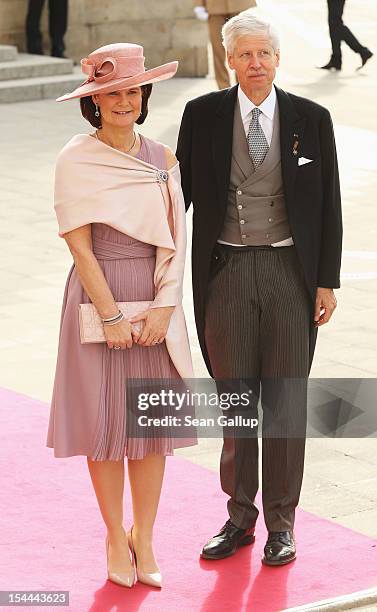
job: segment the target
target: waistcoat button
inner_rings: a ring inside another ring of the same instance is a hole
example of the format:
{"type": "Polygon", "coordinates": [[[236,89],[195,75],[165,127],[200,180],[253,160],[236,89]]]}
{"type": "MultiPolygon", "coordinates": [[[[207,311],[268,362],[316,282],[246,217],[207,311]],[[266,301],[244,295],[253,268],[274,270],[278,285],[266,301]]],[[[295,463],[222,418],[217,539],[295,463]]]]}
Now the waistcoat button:
{"type": "Polygon", "coordinates": [[[242,195],[242,191],[241,190],[237,190],[237,194],[240,195],[242,195]]]}
{"type": "Polygon", "coordinates": [[[245,220],[241,219],[240,222],[240,224],[245,224],[245,220]]]}

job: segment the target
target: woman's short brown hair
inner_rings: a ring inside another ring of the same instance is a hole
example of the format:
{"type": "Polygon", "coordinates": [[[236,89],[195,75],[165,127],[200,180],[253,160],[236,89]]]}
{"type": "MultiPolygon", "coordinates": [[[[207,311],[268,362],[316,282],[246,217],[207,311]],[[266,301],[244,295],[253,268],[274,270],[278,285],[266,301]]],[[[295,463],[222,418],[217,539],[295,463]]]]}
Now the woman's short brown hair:
{"type": "MultiPolygon", "coordinates": [[[[80,98],[80,104],[81,112],[83,116],[93,127],[97,128],[101,128],[101,117],[95,117],[96,107],[91,96],[87,96],[80,98]]],[[[142,100],[141,113],[139,117],[136,121],[137,124],[143,124],[148,114],[148,101],[151,94],[152,88],[152,84],[141,85],[142,95],[142,100]]]]}

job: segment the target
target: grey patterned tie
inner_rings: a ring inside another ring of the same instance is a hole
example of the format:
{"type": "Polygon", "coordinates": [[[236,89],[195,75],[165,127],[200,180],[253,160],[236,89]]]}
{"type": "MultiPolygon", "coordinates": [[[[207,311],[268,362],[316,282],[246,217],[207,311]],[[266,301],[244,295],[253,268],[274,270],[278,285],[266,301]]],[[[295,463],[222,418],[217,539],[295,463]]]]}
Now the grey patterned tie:
{"type": "Polygon", "coordinates": [[[265,135],[259,121],[259,117],[262,111],[256,107],[252,109],[252,118],[250,122],[247,138],[249,154],[256,169],[264,160],[269,149],[269,146],[265,135]]]}

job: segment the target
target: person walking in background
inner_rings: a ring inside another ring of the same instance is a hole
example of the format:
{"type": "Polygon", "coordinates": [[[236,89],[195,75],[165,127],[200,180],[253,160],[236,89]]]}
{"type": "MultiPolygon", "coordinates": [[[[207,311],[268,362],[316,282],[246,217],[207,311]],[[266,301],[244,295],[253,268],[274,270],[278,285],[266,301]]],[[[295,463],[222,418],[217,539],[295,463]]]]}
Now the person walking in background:
{"type": "Polygon", "coordinates": [[[256,6],[256,0],[194,0],[194,11],[197,18],[204,21],[208,20],[208,27],[210,40],[213,52],[215,76],[219,89],[230,87],[230,80],[228,71],[225,62],[225,51],[222,42],[221,31],[223,26],[227,20],[242,11],[256,6]]]}
{"type": "Polygon", "coordinates": [[[319,68],[323,69],[340,71],[342,66],[341,43],[343,41],[356,53],[360,54],[361,58],[361,65],[358,69],[362,68],[373,55],[369,49],[361,44],[347,26],[343,22],[342,17],[345,5],[345,0],[327,0],[328,8],[328,17],[329,29],[332,47],[332,55],[330,61],[319,68]]]}
{"type": "MultiPolygon", "coordinates": [[[[295,511],[298,504],[304,467],[306,416],[306,385],[314,353],[318,328],[329,321],[337,304],[333,289],[339,287],[342,237],[341,201],[335,140],[330,112],[313,101],[284,91],[273,84],[281,56],[279,38],[271,23],[257,18],[252,11],[244,11],[228,21],[223,28],[224,45],[227,50],[229,66],[236,71],[239,84],[227,90],[213,92],[187,102],[180,129],[176,154],[180,164],[186,208],[193,204],[192,276],[196,324],[202,353],[209,372],[218,381],[245,382],[252,391],[255,410],[260,396],[263,410],[262,449],[262,493],[264,517],[268,533],[262,563],[277,566],[292,562],[296,556],[294,529],[295,511]]],[[[228,496],[228,521],[202,549],[202,558],[215,560],[230,556],[241,546],[252,543],[258,513],[254,500],[258,489],[258,437],[237,437],[225,433],[220,465],[221,487],[228,496]]]]}
{"type": "MultiPolygon", "coordinates": [[[[49,0],[48,4],[49,10],[49,32],[51,44],[51,55],[63,59],[65,50],[64,37],[67,28],[68,12],[68,0],[49,0]]],[[[41,15],[45,4],[45,0],[29,0],[26,24],[27,52],[33,54],[43,55],[43,43],[40,28],[41,15]]]]}

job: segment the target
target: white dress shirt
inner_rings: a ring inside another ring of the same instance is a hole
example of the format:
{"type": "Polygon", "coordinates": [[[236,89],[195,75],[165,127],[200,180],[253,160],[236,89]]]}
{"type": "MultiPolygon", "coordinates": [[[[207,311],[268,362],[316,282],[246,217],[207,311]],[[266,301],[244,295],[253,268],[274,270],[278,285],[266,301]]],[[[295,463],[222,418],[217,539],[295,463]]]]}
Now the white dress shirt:
{"type": "MultiPolygon", "coordinates": [[[[267,97],[259,106],[261,113],[259,117],[259,121],[267,140],[269,146],[271,145],[273,129],[273,120],[276,102],[276,92],[273,86],[270,93],[267,97]]],[[[246,95],[239,85],[238,90],[238,97],[241,116],[245,131],[246,138],[247,137],[252,116],[252,111],[256,106],[246,95]]]]}
{"type": "MultiPolygon", "coordinates": [[[[259,122],[270,147],[273,131],[273,120],[277,98],[275,89],[273,86],[270,93],[267,97],[259,106],[261,113],[259,117],[259,122]]],[[[247,136],[252,116],[252,111],[256,106],[246,95],[239,85],[238,88],[238,99],[240,108],[241,118],[244,126],[246,138],[247,136]]],[[[281,241],[271,244],[271,246],[288,246],[293,245],[293,241],[292,237],[290,237],[281,241]]],[[[219,240],[218,242],[225,244],[231,244],[231,246],[248,246],[246,245],[237,245],[219,240]]]]}

